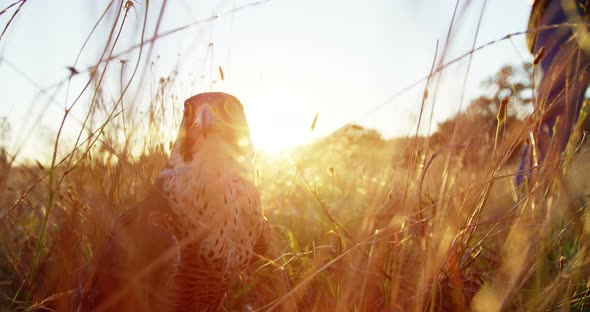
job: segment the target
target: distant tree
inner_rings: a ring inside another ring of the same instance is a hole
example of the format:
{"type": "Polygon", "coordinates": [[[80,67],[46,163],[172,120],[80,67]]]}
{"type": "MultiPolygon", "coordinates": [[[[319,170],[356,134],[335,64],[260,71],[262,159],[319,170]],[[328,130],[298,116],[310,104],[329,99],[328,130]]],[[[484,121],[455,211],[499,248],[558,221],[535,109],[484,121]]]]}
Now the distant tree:
{"type": "Polygon", "coordinates": [[[385,149],[389,151],[387,142],[377,130],[368,128],[355,124],[351,124],[340,128],[325,137],[319,139],[311,144],[296,149],[293,153],[295,159],[304,167],[309,168],[319,164],[319,159],[325,161],[326,168],[334,164],[341,164],[348,163],[347,166],[350,167],[350,162],[369,159],[382,156],[385,149]]]}
{"type": "Polygon", "coordinates": [[[385,142],[382,136],[377,130],[373,129],[368,129],[356,124],[351,124],[338,129],[331,134],[324,138],[322,143],[330,143],[334,142],[349,143],[376,143],[381,144],[385,142]]]}
{"type": "MultiPolygon", "coordinates": [[[[493,146],[496,133],[497,121],[496,117],[503,99],[508,98],[506,127],[513,127],[522,125],[518,119],[524,116],[531,109],[532,99],[532,64],[525,63],[520,66],[505,65],[495,74],[482,81],[483,94],[471,101],[466,110],[459,112],[452,117],[438,124],[438,130],[430,137],[430,142],[435,148],[450,144],[453,135],[456,135],[456,142],[469,145],[469,151],[465,157],[468,162],[484,160],[489,156],[489,151],[493,146]]],[[[501,133],[508,129],[503,128],[501,133]]]]}
{"type": "Polygon", "coordinates": [[[481,115],[495,118],[501,102],[503,98],[509,98],[508,112],[508,116],[515,117],[522,117],[526,112],[530,110],[532,102],[532,63],[525,63],[520,66],[504,65],[496,74],[489,77],[483,81],[481,85],[485,89],[484,94],[473,100],[468,107],[466,111],[467,115],[481,115]]]}
{"type": "Polygon", "coordinates": [[[494,132],[496,123],[496,119],[492,115],[482,114],[475,114],[467,112],[459,112],[451,118],[439,123],[437,130],[431,137],[430,142],[436,147],[440,147],[451,143],[452,136],[456,135],[458,140],[456,142],[466,143],[466,142],[486,144],[489,143],[490,137],[494,132]]]}

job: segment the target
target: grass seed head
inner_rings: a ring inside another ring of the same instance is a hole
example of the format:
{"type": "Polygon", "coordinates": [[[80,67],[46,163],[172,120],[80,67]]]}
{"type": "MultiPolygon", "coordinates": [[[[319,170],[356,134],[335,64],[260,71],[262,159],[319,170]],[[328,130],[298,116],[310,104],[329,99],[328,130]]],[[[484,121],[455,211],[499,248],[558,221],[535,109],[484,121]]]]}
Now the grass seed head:
{"type": "Polygon", "coordinates": [[[532,65],[537,65],[543,57],[545,53],[545,48],[543,47],[541,47],[538,52],[535,56],[532,63],[534,64],[532,65]]]}

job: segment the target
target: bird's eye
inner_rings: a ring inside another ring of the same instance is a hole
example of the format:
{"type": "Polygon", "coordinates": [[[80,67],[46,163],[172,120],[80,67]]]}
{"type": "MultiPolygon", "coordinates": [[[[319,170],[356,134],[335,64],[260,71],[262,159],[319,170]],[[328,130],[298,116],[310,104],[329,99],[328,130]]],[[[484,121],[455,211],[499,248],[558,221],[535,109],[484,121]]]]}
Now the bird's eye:
{"type": "Polygon", "coordinates": [[[190,105],[187,104],[189,103],[185,103],[184,110],[184,118],[186,119],[190,118],[190,117],[192,113],[192,109],[190,105]]]}

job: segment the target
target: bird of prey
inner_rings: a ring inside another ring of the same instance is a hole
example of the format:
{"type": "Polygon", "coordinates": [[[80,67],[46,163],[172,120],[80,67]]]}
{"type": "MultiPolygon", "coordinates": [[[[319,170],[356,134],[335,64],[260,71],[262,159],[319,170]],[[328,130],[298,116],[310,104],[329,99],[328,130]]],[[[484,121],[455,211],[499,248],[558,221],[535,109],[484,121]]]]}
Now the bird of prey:
{"type": "Polygon", "coordinates": [[[263,215],[259,194],[254,184],[254,170],[252,164],[254,152],[243,108],[239,100],[231,95],[223,93],[202,93],[187,99],[184,104],[184,114],[180,129],[169,159],[146,198],[117,219],[81,290],[80,311],[220,311],[230,283],[247,266],[265,252],[270,239],[270,229],[263,215]]]}

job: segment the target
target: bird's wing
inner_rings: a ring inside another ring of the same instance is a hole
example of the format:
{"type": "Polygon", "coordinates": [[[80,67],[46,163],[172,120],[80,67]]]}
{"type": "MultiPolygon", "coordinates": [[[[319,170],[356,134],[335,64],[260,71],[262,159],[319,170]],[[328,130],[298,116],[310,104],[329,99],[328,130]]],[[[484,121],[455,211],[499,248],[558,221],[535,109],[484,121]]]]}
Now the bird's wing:
{"type": "Polygon", "coordinates": [[[253,248],[254,255],[253,260],[255,260],[260,257],[265,255],[270,246],[271,240],[271,229],[266,218],[263,217],[263,221],[262,228],[259,234],[255,244],[253,248]]]}
{"type": "Polygon", "coordinates": [[[175,236],[164,227],[152,222],[151,213],[156,210],[149,207],[157,203],[148,199],[127,212],[117,219],[109,236],[108,236],[85,288],[86,297],[81,304],[86,306],[82,311],[86,310],[117,311],[146,310],[146,305],[153,305],[154,300],[158,298],[157,292],[161,292],[175,274],[179,264],[180,255],[178,242],[175,236]]]}

